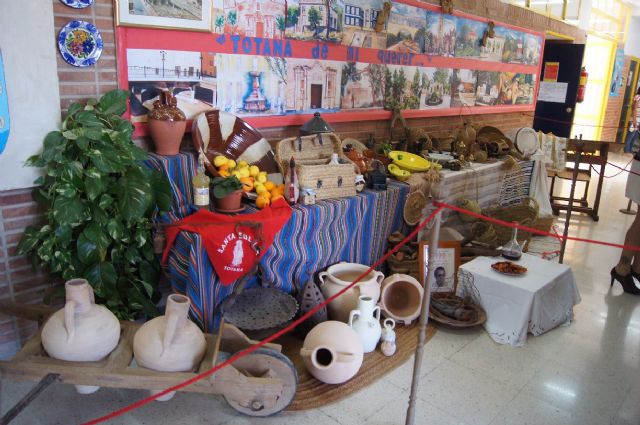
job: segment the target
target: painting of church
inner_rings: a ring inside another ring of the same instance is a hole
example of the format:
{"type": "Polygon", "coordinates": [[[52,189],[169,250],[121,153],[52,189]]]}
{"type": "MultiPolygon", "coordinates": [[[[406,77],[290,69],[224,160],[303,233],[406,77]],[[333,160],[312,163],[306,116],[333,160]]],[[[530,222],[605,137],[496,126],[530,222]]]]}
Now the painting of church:
{"type": "Polygon", "coordinates": [[[495,28],[495,35],[504,39],[504,45],[502,57],[502,61],[508,63],[523,63],[524,47],[524,35],[522,32],[499,26],[495,28]]]}
{"type": "Polygon", "coordinates": [[[486,46],[480,46],[480,60],[494,61],[498,62],[502,61],[503,49],[504,49],[505,39],[500,36],[496,35],[492,38],[487,38],[486,46]]]}
{"type": "Polygon", "coordinates": [[[296,113],[311,112],[319,110],[324,111],[336,111],[340,108],[341,72],[343,63],[335,61],[325,61],[302,59],[287,59],[286,66],[287,71],[285,107],[287,113],[296,113]]]}
{"type": "Polygon", "coordinates": [[[285,34],[287,38],[302,40],[322,40],[332,42],[340,42],[342,38],[343,18],[345,5],[343,0],[288,0],[286,15],[287,17],[285,34]]]}
{"type": "Polygon", "coordinates": [[[453,70],[444,68],[421,68],[423,75],[422,79],[424,87],[420,103],[420,109],[434,109],[449,108],[451,104],[451,100],[452,80],[453,70]]]}
{"type": "Polygon", "coordinates": [[[379,49],[386,49],[386,36],[384,31],[378,32],[374,30],[377,20],[378,15],[382,9],[383,5],[383,0],[345,0],[343,19],[343,30],[342,44],[354,47],[361,47],[379,49]]]}
{"type": "Polygon", "coordinates": [[[426,14],[425,53],[435,55],[449,57],[453,57],[455,53],[456,29],[456,18],[452,16],[446,15],[431,11],[427,11],[426,14]]]}
{"type": "Polygon", "coordinates": [[[278,39],[283,37],[285,26],[285,21],[286,5],[285,0],[214,0],[213,11],[213,18],[214,32],[218,33],[237,34],[242,36],[278,39]]]}
{"type": "Polygon", "coordinates": [[[455,57],[475,58],[480,58],[481,53],[480,48],[480,42],[487,28],[487,23],[477,21],[469,19],[458,17],[456,23],[456,36],[455,57]]]}
{"type": "Polygon", "coordinates": [[[424,9],[404,4],[397,2],[393,2],[387,25],[387,50],[405,53],[422,53],[425,44],[426,12],[424,9]]]}

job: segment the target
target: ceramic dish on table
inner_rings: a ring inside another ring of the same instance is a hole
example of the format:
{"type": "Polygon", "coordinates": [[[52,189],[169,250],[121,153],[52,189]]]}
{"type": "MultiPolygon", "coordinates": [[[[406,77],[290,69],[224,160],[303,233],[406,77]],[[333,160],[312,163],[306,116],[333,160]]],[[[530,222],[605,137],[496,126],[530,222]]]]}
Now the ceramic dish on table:
{"type": "Polygon", "coordinates": [[[395,165],[405,170],[413,172],[422,172],[427,171],[430,167],[429,161],[422,157],[418,155],[403,151],[391,151],[388,155],[391,159],[395,165]]]}
{"type": "Polygon", "coordinates": [[[491,268],[499,273],[510,276],[519,276],[523,275],[527,272],[527,268],[514,263],[510,261],[502,261],[491,264],[491,268]]]}
{"type": "Polygon", "coordinates": [[[81,67],[85,67],[95,65],[103,50],[103,40],[97,28],[91,23],[84,21],[78,21],[74,20],[65,25],[60,31],[58,37],[58,48],[64,60],[74,66],[81,67]]]}
{"type": "Polygon", "coordinates": [[[60,0],[61,2],[67,6],[78,9],[85,8],[90,6],[93,4],[94,0],[60,0]]]}

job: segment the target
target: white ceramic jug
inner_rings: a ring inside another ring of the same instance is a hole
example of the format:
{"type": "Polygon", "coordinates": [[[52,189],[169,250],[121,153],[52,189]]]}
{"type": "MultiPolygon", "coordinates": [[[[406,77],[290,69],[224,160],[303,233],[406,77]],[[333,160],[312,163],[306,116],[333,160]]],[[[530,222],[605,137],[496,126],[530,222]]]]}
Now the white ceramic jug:
{"type": "MultiPolygon", "coordinates": [[[[120,337],[120,323],[113,313],[103,306],[95,304],[94,291],[86,279],[72,279],[65,283],[66,302],[65,307],[52,315],[45,324],[42,330],[42,344],[48,355],[54,358],[67,361],[79,361],[83,362],[98,361],[109,355],[117,345],[120,337]]],[[[88,394],[96,391],[100,387],[77,385],[76,389],[81,393],[88,394]]]]}
{"type": "Polygon", "coordinates": [[[368,353],[374,351],[381,336],[382,329],[380,323],[380,307],[375,305],[374,301],[369,296],[360,296],[358,302],[358,309],[350,312],[348,325],[356,331],[363,345],[364,353],[368,353]]]}
{"type": "MultiPolygon", "coordinates": [[[[134,357],[138,365],[149,369],[166,372],[177,372],[192,371],[201,361],[206,348],[205,338],[201,330],[192,322],[188,318],[190,303],[189,299],[183,295],[173,294],[168,297],[165,315],[155,318],[141,326],[134,336],[133,347],[134,357]]],[[[156,400],[165,401],[170,399],[176,393],[172,392],[156,400]]],[[[159,391],[152,391],[153,395],[159,391]]]]}
{"type": "MultiPolygon", "coordinates": [[[[329,319],[347,323],[351,310],[357,309],[358,297],[362,295],[371,297],[375,305],[380,297],[380,284],[384,278],[383,273],[373,270],[367,274],[355,285],[346,292],[328,304],[328,313],[329,319]]],[[[353,263],[340,262],[329,267],[318,275],[320,282],[319,286],[325,298],[329,298],[349,285],[370,268],[369,266],[353,263]]]]}

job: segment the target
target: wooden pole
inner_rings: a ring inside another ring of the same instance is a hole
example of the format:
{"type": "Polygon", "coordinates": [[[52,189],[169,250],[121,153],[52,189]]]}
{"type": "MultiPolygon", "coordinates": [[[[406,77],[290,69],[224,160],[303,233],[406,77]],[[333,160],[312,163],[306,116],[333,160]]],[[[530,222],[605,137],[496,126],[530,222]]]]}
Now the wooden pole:
{"type": "MultiPolygon", "coordinates": [[[[405,423],[405,425],[413,425],[415,420],[415,409],[417,389],[419,384],[422,361],[424,354],[424,348],[426,341],[426,333],[430,303],[430,290],[433,279],[433,273],[427,273],[427,276],[424,290],[419,323],[418,345],[415,353],[413,373],[411,389],[405,423]]],[[[432,270],[433,261],[435,257],[439,243],[439,236],[441,220],[441,212],[438,212],[434,219],[434,225],[430,238],[428,254],[428,270],[432,270]]],[[[425,273],[422,269],[419,273],[425,273]]]]}
{"type": "Polygon", "coordinates": [[[575,144],[575,154],[574,167],[572,176],[571,187],[568,205],[563,234],[563,239],[561,243],[559,262],[561,264],[563,263],[564,255],[570,222],[573,206],[573,200],[575,192],[577,178],[579,170],[579,166],[584,145],[582,138],[582,134],[580,134],[579,139],[576,139],[575,144]]]}

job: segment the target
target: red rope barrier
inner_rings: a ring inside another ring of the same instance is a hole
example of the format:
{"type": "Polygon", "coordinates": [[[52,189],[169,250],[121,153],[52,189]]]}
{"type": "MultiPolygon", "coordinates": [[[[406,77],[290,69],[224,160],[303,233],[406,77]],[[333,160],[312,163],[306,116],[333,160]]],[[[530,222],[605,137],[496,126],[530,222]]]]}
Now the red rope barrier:
{"type": "MultiPolygon", "coordinates": [[[[603,178],[607,178],[607,179],[616,177],[622,173],[623,171],[632,172],[626,167],[628,167],[633,159],[632,159],[623,167],[625,168],[621,168],[607,161],[607,165],[611,165],[622,170],[611,176],[609,176],[603,175],[603,178]]],[[[590,163],[590,168],[596,175],[600,176],[600,174],[595,168],[592,163],[591,165],[590,163]]]]}
{"type": "Polygon", "coordinates": [[[616,129],[622,129],[626,127],[621,126],[599,125],[593,124],[579,123],[575,123],[571,121],[561,120],[538,116],[536,115],[522,114],[529,117],[535,119],[551,122],[563,124],[570,124],[576,126],[580,126],[597,128],[616,129]]]}
{"type": "Polygon", "coordinates": [[[387,258],[396,252],[409,241],[430,221],[445,207],[440,206],[417,226],[414,230],[393,249],[389,251],[367,270],[354,281],[343,289],[324,301],[283,329],[275,333],[261,341],[243,350],[238,352],[225,361],[200,374],[181,383],[166,389],[157,394],[147,397],[104,416],[85,423],[82,425],[95,425],[110,420],[123,414],[143,406],[154,400],[167,394],[185,387],[212,375],[216,372],[232,363],[236,360],[247,355],[268,343],[280,337],[293,329],[332,301],[346,292],[350,289],[369,273],[384,262],[387,258]]]}
{"type": "Polygon", "coordinates": [[[614,167],[632,174],[640,176],[640,173],[635,172],[625,168],[633,161],[633,157],[626,166],[623,168],[614,164],[610,162],[607,162],[607,165],[610,165],[614,167]]]}

